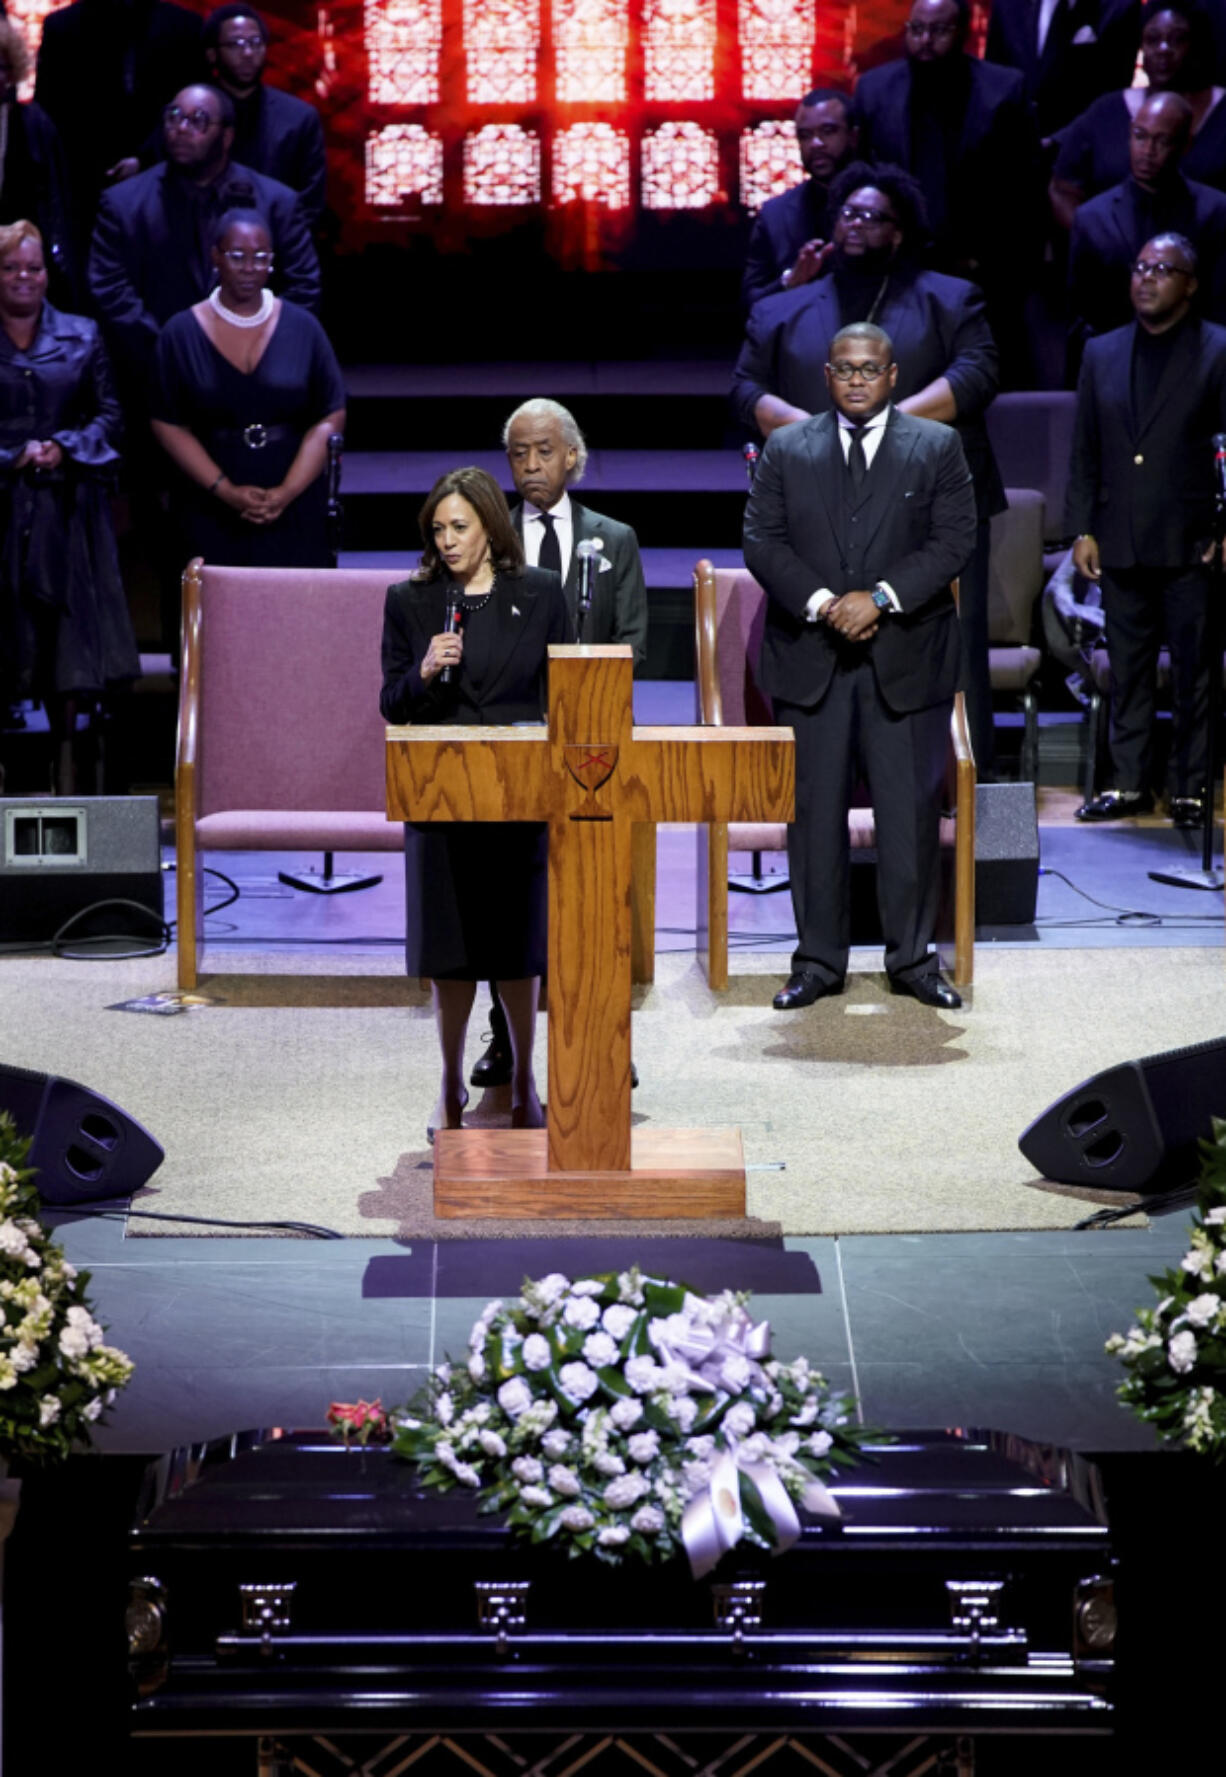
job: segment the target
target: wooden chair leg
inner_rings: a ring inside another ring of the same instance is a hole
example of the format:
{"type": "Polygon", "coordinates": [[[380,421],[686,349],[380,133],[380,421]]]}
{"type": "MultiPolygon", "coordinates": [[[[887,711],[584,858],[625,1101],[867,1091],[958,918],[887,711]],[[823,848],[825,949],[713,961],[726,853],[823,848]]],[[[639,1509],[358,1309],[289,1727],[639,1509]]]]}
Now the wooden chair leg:
{"type": "Polygon", "coordinates": [[[636,823],[632,830],[631,933],[631,958],[632,982],[636,984],[651,984],[655,975],[655,911],[657,864],[657,829],[653,823],[636,823]]]}
{"type": "Polygon", "coordinates": [[[203,906],[204,872],[198,869],[194,838],[184,843],[184,823],[180,823],[177,843],[176,874],[178,985],[181,991],[193,991],[197,988],[204,947],[203,906]]]}
{"type": "Polygon", "coordinates": [[[697,827],[696,912],[698,952],[706,950],[708,984],[713,991],[725,991],[728,985],[728,828],[726,822],[697,827]]]}

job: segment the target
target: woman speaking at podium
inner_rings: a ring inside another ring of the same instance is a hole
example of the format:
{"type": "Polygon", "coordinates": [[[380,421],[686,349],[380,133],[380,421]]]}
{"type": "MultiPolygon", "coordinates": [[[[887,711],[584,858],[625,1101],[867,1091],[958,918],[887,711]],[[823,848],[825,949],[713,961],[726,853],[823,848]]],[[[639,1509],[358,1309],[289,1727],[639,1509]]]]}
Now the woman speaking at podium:
{"type": "MultiPolygon", "coordinates": [[[[387,590],[383,632],[381,713],[388,723],[493,725],[543,721],[546,711],[547,646],[573,639],[559,575],[528,567],[502,493],[492,477],[477,467],[453,469],[436,482],[418,516],[424,551],[416,573],[387,590]]],[[[512,1127],[540,1127],[544,1119],[533,1076],[532,1055],[539,982],[546,965],[547,829],[543,823],[406,823],[406,973],[430,978],[443,1065],[440,1095],[426,1132],[459,1127],[468,1095],[464,1085],[464,1040],[478,980],[497,980],[509,1023],[513,1061],[512,1127]]]]}

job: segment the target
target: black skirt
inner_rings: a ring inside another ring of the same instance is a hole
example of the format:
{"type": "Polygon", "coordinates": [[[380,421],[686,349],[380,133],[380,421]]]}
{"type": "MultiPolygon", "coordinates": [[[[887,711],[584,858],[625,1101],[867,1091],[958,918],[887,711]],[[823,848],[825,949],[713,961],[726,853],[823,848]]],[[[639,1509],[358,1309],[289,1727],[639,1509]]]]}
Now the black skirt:
{"type": "Polygon", "coordinates": [[[468,823],[407,824],[405,830],[406,896],[406,971],[410,977],[468,980],[518,980],[546,973],[548,827],[543,823],[468,823]]]}

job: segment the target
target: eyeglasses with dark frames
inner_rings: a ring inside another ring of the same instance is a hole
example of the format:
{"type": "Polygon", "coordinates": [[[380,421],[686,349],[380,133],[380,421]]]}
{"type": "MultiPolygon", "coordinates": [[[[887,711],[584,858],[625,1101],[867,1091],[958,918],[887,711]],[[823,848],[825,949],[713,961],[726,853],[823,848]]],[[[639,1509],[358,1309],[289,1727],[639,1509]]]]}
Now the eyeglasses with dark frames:
{"type": "Polygon", "coordinates": [[[850,382],[857,378],[865,382],[875,381],[886,375],[890,367],[889,363],[881,364],[871,361],[856,363],[841,360],[828,364],[827,367],[834,378],[841,382],[850,382]]]}
{"type": "Polygon", "coordinates": [[[841,207],[839,214],[842,220],[849,223],[858,221],[872,226],[897,225],[897,219],[892,213],[852,204],[846,204],[841,207]]]}
{"type": "Polygon", "coordinates": [[[162,115],[164,123],[169,129],[186,128],[196,134],[203,135],[213,128],[220,126],[222,120],[201,109],[189,112],[176,105],[171,105],[164,108],[162,115]]]}

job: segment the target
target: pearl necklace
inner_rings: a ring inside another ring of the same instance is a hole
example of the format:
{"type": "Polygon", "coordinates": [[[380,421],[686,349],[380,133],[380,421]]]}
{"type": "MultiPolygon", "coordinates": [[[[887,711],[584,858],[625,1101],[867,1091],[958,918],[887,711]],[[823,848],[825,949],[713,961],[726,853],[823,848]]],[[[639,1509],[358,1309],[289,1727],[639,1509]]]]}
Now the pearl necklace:
{"type": "Polygon", "coordinates": [[[230,310],[222,303],[220,285],[213,288],[209,294],[208,300],[215,313],[230,325],[243,329],[250,329],[264,324],[271,316],[274,300],[272,293],[266,287],[261,291],[260,308],[254,315],[243,315],[230,310]]]}

